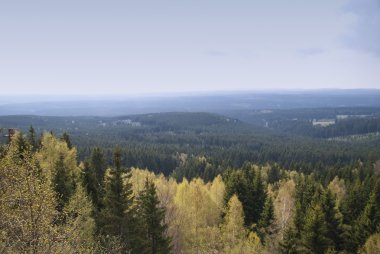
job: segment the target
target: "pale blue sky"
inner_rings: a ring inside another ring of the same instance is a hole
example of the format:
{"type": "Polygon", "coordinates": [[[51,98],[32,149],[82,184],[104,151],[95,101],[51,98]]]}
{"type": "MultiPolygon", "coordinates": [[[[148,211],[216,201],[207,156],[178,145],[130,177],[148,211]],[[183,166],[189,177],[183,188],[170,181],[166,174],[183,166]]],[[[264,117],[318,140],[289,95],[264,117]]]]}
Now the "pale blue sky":
{"type": "Polygon", "coordinates": [[[62,1],[16,0],[8,1],[2,0],[0,6],[0,93],[18,93],[113,94],[229,90],[347,88],[380,88],[380,0],[264,0],[260,1],[254,0],[140,0],[136,1],[94,0],[66,0],[62,1]]]}

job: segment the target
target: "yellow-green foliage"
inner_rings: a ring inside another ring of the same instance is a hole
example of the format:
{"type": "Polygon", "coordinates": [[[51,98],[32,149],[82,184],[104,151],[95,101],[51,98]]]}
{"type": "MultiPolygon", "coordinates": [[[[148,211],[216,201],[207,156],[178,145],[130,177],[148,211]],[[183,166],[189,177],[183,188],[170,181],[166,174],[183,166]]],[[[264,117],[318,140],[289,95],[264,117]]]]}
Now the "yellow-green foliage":
{"type": "Polygon", "coordinates": [[[373,235],[367,240],[365,244],[360,251],[360,254],[376,254],[380,253],[380,234],[376,234],[374,235],[373,235]]]}
{"type": "MultiPolygon", "coordinates": [[[[27,148],[21,155],[19,152],[15,142],[12,142],[6,156],[0,161],[0,184],[1,188],[0,195],[0,253],[53,253],[57,251],[61,248],[62,237],[52,223],[57,215],[55,208],[55,195],[51,185],[47,177],[47,171],[43,168],[39,168],[36,160],[32,153],[27,148]]],[[[14,139],[20,138],[16,136],[14,139]]]]}
{"type": "Polygon", "coordinates": [[[212,183],[206,183],[200,179],[194,179],[190,182],[185,179],[180,183],[171,178],[167,178],[162,175],[155,175],[147,170],[131,169],[132,176],[131,180],[135,194],[141,189],[146,178],[153,180],[157,188],[157,192],[161,205],[166,208],[166,216],[165,221],[168,225],[168,233],[172,239],[172,253],[260,253],[262,246],[259,239],[256,234],[250,233],[244,228],[244,221],[242,205],[235,195],[232,200],[225,220],[222,219],[222,214],[224,210],[224,202],[225,188],[223,180],[220,176],[216,177],[212,183]],[[235,235],[235,231],[240,233],[235,235]],[[236,225],[237,229],[233,229],[236,225]]]}
{"type": "Polygon", "coordinates": [[[36,155],[41,167],[44,168],[49,175],[50,179],[52,179],[52,176],[55,172],[55,166],[60,156],[64,156],[64,162],[65,166],[69,171],[69,175],[76,179],[80,176],[80,169],[77,165],[77,153],[76,148],[68,149],[66,142],[59,140],[49,133],[45,133],[42,138],[41,142],[42,146],[36,155]]]}
{"type": "Polygon", "coordinates": [[[93,253],[97,245],[94,239],[95,224],[91,216],[93,207],[81,185],[77,183],[75,192],[64,209],[64,214],[66,218],[64,223],[57,221],[62,215],[56,210],[57,204],[56,195],[52,181],[56,163],[60,155],[64,157],[64,162],[73,180],[77,180],[81,171],[77,165],[75,149],[69,150],[64,142],[58,140],[50,134],[44,134],[42,142],[42,148],[37,154],[33,153],[28,145],[21,149],[17,141],[22,139],[22,135],[17,133],[8,149],[6,155],[0,162],[0,184],[1,188],[0,195],[0,253],[93,253]]]}

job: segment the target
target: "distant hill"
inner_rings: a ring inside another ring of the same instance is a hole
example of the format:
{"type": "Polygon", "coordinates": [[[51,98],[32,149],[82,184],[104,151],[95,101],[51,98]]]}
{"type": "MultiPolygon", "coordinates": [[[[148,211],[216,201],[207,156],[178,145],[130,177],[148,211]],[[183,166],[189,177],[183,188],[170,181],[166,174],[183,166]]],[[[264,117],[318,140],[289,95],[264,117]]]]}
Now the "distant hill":
{"type": "Polygon", "coordinates": [[[212,93],[195,95],[193,94],[166,95],[146,97],[127,97],[119,96],[97,97],[62,96],[16,97],[9,98],[0,96],[0,115],[33,115],[56,116],[112,116],[149,113],[170,112],[207,112],[222,113],[233,110],[285,109],[302,108],[343,107],[380,107],[380,90],[323,90],[307,91],[251,92],[212,93]]]}

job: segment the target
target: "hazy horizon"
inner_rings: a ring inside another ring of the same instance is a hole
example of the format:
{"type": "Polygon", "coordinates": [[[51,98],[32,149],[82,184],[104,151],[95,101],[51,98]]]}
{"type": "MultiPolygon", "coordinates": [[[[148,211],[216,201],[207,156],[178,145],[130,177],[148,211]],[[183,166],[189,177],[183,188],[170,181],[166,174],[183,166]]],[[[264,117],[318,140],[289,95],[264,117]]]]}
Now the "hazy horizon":
{"type": "Polygon", "coordinates": [[[35,1],[9,1],[0,4],[0,32],[2,36],[0,43],[0,94],[66,94],[87,94],[91,95],[120,94],[126,95],[166,93],[189,93],[193,92],[302,89],[337,89],[380,88],[380,18],[380,2],[376,0],[348,0],[307,2],[295,0],[285,2],[277,0],[263,1],[175,1],[114,1],[110,2],[96,1],[73,1],[55,2],[39,0],[35,1]]]}

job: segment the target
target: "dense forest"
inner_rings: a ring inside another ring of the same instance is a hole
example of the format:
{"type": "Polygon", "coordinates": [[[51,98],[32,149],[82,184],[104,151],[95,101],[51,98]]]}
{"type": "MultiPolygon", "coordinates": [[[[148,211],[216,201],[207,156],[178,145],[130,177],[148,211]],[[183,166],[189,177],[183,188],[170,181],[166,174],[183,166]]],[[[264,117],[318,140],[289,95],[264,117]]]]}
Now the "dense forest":
{"type": "MultiPolygon", "coordinates": [[[[61,135],[65,132],[69,132],[73,144],[77,147],[79,161],[83,161],[90,156],[93,147],[100,147],[103,151],[107,164],[111,164],[114,147],[118,145],[121,149],[123,166],[128,167],[146,168],[156,173],[162,173],[166,176],[173,175],[176,179],[200,177],[206,181],[210,181],[215,177],[231,167],[236,168],[242,167],[246,161],[260,165],[276,163],[283,168],[309,174],[313,172],[326,181],[331,181],[334,177],[343,168],[359,162],[372,164],[379,158],[380,150],[380,136],[374,135],[370,137],[346,141],[337,139],[328,139],[305,136],[301,132],[290,134],[280,130],[258,126],[237,113],[233,114],[239,118],[207,113],[161,113],[151,114],[111,117],[54,117],[32,116],[8,116],[0,117],[0,127],[7,128],[16,128],[26,133],[31,131],[30,124],[37,140],[43,132],[51,132],[57,135],[61,135]]],[[[333,112],[341,114],[374,114],[374,109],[349,109],[337,111],[329,109],[292,110],[292,112],[300,117],[309,112],[311,117],[324,116],[333,112]]],[[[273,118],[280,122],[294,116],[275,113],[273,118]]],[[[294,132],[303,127],[303,121],[297,121],[297,126],[291,128],[294,132]]],[[[313,130],[318,131],[322,129],[327,132],[332,126],[323,128],[310,126],[313,130]]],[[[363,124],[363,119],[356,122],[359,129],[363,124]]],[[[338,133],[337,137],[345,137],[343,133],[338,133]]]]}
{"type": "MultiPolygon", "coordinates": [[[[31,130],[27,135],[17,133],[10,144],[2,146],[0,165],[0,212],[2,219],[0,223],[0,253],[7,253],[306,253],[377,253],[380,248],[380,178],[372,163],[360,162],[332,170],[330,180],[313,172],[308,174],[290,170],[275,164],[254,164],[247,162],[240,167],[230,167],[209,181],[198,177],[176,179],[146,170],[123,166],[123,154],[120,148],[115,147],[112,156],[112,163],[108,163],[103,148],[92,148],[89,156],[82,161],[77,161],[77,149],[73,146],[68,133],[59,138],[47,132],[39,140],[31,130]]],[[[206,157],[197,157],[197,163],[208,165],[206,157]]],[[[181,156],[184,163],[195,163],[191,157],[181,156]]]]}

